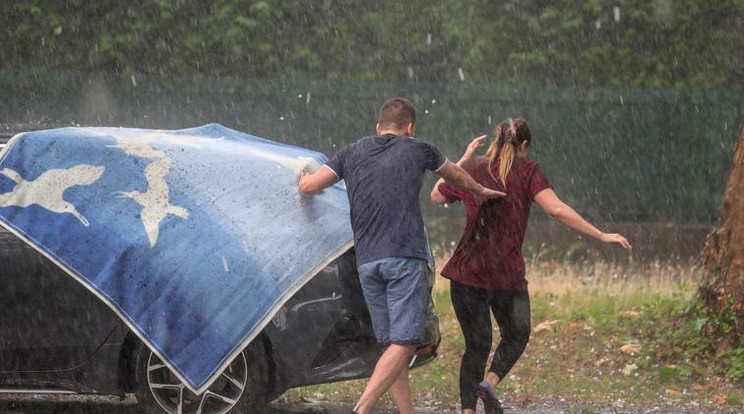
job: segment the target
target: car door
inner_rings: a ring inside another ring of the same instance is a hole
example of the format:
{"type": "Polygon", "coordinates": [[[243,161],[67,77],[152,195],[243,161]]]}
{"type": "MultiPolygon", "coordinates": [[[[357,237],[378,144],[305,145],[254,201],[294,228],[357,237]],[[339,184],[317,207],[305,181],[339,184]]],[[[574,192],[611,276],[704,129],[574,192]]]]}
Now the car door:
{"type": "Polygon", "coordinates": [[[99,347],[116,326],[120,323],[118,317],[101,301],[78,282],[14,235],[0,228],[0,372],[39,371],[58,370],[75,367],[85,362],[99,347]]]}
{"type": "Polygon", "coordinates": [[[357,275],[353,249],[350,250],[322,270],[288,301],[267,327],[267,332],[272,341],[272,349],[281,373],[290,373],[279,381],[288,387],[331,381],[359,375],[372,367],[377,355],[377,348],[368,313],[357,275]],[[365,349],[368,355],[356,355],[350,360],[349,351],[365,349]],[[373,361],[372,365],[364,364],[367,359],[373,361]]]}

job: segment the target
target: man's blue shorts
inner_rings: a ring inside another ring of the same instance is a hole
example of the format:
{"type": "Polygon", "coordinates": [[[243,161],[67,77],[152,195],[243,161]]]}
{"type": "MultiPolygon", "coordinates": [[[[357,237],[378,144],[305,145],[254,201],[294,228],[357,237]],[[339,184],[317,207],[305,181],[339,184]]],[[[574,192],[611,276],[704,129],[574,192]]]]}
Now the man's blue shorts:
{"type": "Polygon", "coordinates": [[[383,346],[387,346],[391,344],[404,345],[418,345],[424,343],[426,315],[431,299],[427,277],[427,262],[421,259],[413,258],[385,258],[360,265],[358,269],[362,288],[371,316],[373,327],[378,343],[383,346]]]}

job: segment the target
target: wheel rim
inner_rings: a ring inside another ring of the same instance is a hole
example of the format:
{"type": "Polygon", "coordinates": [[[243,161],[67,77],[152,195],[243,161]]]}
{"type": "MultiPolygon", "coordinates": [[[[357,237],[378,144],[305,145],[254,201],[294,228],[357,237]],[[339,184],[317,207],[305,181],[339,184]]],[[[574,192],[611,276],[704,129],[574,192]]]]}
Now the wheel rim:
{"type": "Polygon", "coordinates": [[[238,404],[245,390],[248,370],[245,355],[241,353],[203,394],[197,395],[189,391],[186,387],[158,357],[151,352],[147,364],[147,377],[148,387],[152,395],[164,411],[170,414],[224,414],[228,412],[238,404]]]}

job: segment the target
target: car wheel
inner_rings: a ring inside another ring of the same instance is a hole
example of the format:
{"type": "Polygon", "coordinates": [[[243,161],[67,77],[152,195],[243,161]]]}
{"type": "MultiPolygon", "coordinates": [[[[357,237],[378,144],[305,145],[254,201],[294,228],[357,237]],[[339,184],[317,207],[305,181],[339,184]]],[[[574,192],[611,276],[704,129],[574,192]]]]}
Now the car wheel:
{"type": "Polygon", "coordinates": [[[267,353],[260,339],[255,341],[234,360],[208,390],[200,395],[193,394],[151,350],[140,343],[135,353],[136,373],[135,393],[143,412],[152,413],[185,414],[223,414],[252,413],[265,412],[268,393],[269,363],[267,353]]]}

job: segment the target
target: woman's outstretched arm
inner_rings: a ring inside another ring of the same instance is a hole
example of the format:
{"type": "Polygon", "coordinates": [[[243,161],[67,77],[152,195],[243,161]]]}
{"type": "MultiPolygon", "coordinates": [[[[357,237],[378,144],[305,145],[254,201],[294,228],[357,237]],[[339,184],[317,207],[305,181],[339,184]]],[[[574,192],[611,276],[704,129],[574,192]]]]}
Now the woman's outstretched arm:
{"type": "Polygon", "coordinates": [[[617,245],[626,249],[632,248],[626,238],[619,234],[611,234],[602,232],[586,220],[569,206],[559,199],[552,189],[546,189],[539,192],[535,197],[535,202],[549,215],[564,225],[584,235],[594,238],[603,242],[617,245]]]}
{"type": "MultiPolygon", "coordinates": [[[[487,136],[483,135],[473,139],[468,145],[464,154],[456,164],[457,166],[462,167],[466,161],[473,157],[477,151],[482,145],[487,136]]],[[[431,201],[437,204],[442,204],[447,203],[447,199],[441,193],[438,186],[446,181],[441,177],[435,184],[430,194],[431,201]]]]}

